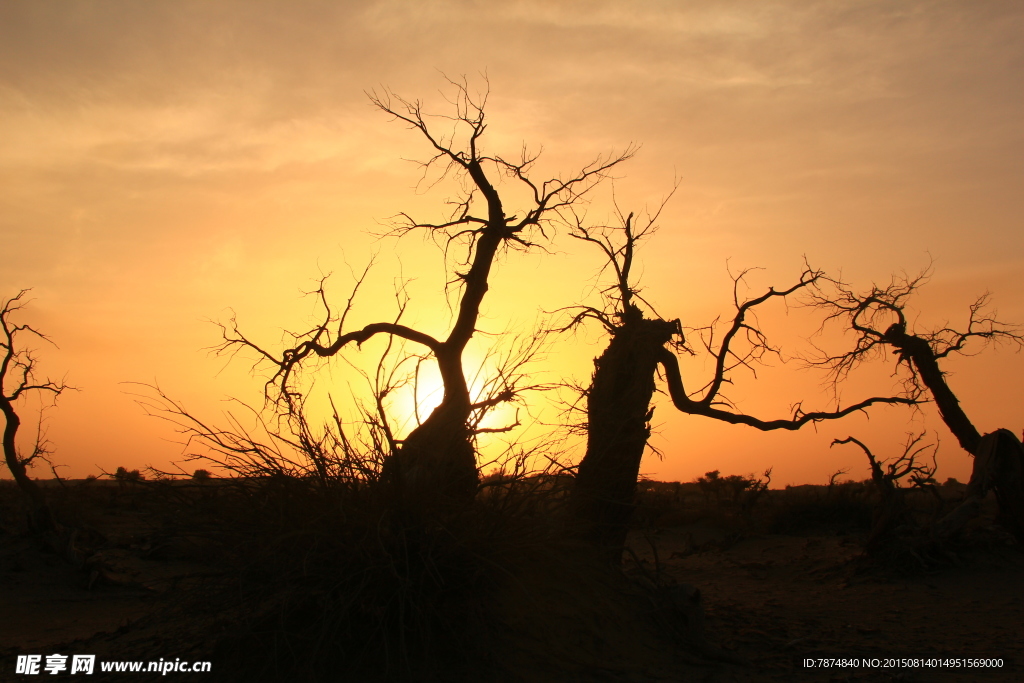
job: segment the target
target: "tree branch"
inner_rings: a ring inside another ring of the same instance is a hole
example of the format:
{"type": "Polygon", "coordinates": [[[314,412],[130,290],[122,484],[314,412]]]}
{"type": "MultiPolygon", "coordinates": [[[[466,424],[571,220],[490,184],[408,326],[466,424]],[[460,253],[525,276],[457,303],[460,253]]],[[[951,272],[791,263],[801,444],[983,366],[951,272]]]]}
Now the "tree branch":
{"type": "Polygon", "coordinates": [[[905,405],[916,405],[919,401],[914,397],[873,397],[835,411],[822,411],[804,412],[798,403],[792,417],[788,419],[762,420],[745,414],[735,413],[717,408],[703,401],[693,401],[686,394],[680,374],[678,360],[670,350],[666,348],[659,354],[659,362],[665,373],[670,397],[675,407],[684,413],[709,417],[733,424],[743,424],[765,431],[780,429],[795,431],[809,423],[838,419],[876,404],[905,405]]]}
{"type": "Polygon", "coordinates": [[[835,354],[821,352],[817,358],[805,360],[808,364],[827,368],[834,386],[861,363],[879,356],[886,347],[897,357],[897,369],[905,372],[903,381],[908,393],[919,394],[926,390],[930,392],[943,420],[966,451],[975,455],[982,436],[964,411],[938,362],[953,353],[962,353],[971,338],[981,338],[984,342],[1007,343],[1024,348],[1024,337],[1019,326],[1000,322],[994,313],[986,314],[988,295],[981,295],[971,306],[966,331],[960,331],[944,326],[936,330],[914,331],[910,327],[905,310],[911,295],[930,278],[930,266],[916,276],[894,276],[886,287],[874,285],[866,293],[857,293],[848,285],[836,279],[822,279],[829,291],[817,286],[810,296],[810,305],[827,310],[826,323],[835,320],[844,324],[857,335],[852,349],[835,354]]]}

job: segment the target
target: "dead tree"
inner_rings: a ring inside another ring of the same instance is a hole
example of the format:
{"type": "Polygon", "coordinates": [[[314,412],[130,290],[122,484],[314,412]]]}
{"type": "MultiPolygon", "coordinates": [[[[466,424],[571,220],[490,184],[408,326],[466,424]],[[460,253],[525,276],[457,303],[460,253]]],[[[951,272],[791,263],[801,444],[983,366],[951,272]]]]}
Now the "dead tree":
{"type": "Polygon", "coordinates": [[[641,459],[650,436],[651,402],[656,386],[655,379],[661,348],[683,334],[679,321],[646,316],[636,301],[642,301],[630,278],[636,244],[655,230],[656,212],[638,229],[632,213],[622,221],[623,242],[616,242],[613,229],[590,229],[577,219],[570,234],[601,249],[605,257],[604,267],[613,271],[613,283],[604,290],[606,305],[602,310],[584,306],[564,329],[569,329],[587,319],[596,319],[610,335],[608,346],[594,362],[595,370],[590,387],[585,391],[587,451],[578,466],[572,501],[575,516],[584,528],[584,535],[608,553],[609,559],[616,562],[621,558],[629,520],[635,506],[635,494],[641,459]]]}
{"type": "Polygon", "coordinates": [[[795,285],[783,290],[770,289],[762,296],[740,302],[739,292],[744,273],[734,278],[735,314],[720,343],[715,341],[716,324],[693,330],[714,360],[714,376],[692,398],[684,389],[674,349],[688,351],[680,321],[662,319],[642,297],[631,276],[638,244],[654,233],[661,208],[637,224],[635,214],[619,215],[621,227],[587,228],[573,215],[570,235],[601,249],[605,268],[612,273],[611,284],[604,289],[605,308],[580,307],[565,330],[591,318],[598,321],[611,336],[607,348],[595,361],[595,369],[590,388],[584,392],[587,403],[587,452],[578,467],[573,506],[589,538],[601,547],[613,563],[620,560],[633,507],[640,463],[650,435],[651,403],[660,367],[674,406],[683,412],[768,431],[778,429],[796,430],[809,423],[840,418],[878,403],[914,404],[915,396],[875,397],[837,410],[806,412],[798,403],[789,419],[763,420],[737,411],[722,395],[722,386],[731,382],[729,373],[740,367],[752,368],[768,354],[777,353],[752,320],[755,308],[773,299],[783,299],[816,283],[824,274],[808,267],[795,285]],[[653,315],[647,318],[641,304],[653,315]],[[746,343],[740,350],[739,338],[746,343]]]}
{"type": "Polygon", "coordinates": [[[294,378],[308,357],[332,357],[353,342],[358,345],[381,333],[420,345],[437,364],[443,384],[443,399],[438,407],[403,439],[394,439],[395,449],[385,460],[384,481],[396,487],[405,499],[467,500],[474,495],[479,480],[473,442],[475,415],[501,401],[511,400],[516,392],[504,391],[482,403],[472,401],[463,363],[463,352],[475,332],[481,305],[489,286],[493,268],[500,255],[509,250],[529,250],[546,237],[546,227],[554,213],[572,206],[617,165],[634,154],[632,147],[619,155],[598,158],[572,176],[538,182],[530,178],[530,170],[538,156],[523,150],[519,158],[511,160],[484,152],[486,93],[478,98],[471,95],[465,82],[449,81],[455,90],[453,115],[432,116],[424,112],[420,101],[408,101],[388,91],[370,94],[371,103],[423,136],[433,153],[422,165],[424,175],[435,173],[434,183],[448,177],[462,184],[464,193],[452,202],[452,213],[441,222],[423,222],[403,213],[397,216],[392,234],[399,235],[425,229],[448,250],[462,248],[466,255],[452,281],[461,289],[448,334],[442,339],[395,322],[378,322],[350,332],[344,329],[345,315],[336,318],[328,306],[324,322],[298,338],[302,342],[278,355],[263,350],[240,333],[235,325],[225,329],[224,351],[242,346],[252,348],[277,368],[268,386],[273,385],[286,406],[292,406],[301,395],[294,378]],[[526,205],[511,214],[496,184],[501,177],[512,179],[529,198],[526,205]],[[451,123],[451,132],[443,133],[431,118],[451,123]]]}
{"type": "Polygon", "coordinates": [[[875,511],[871,531],[864,547],[868,553],[875,554],[892,543],[897,529],[904,521],[907,511],[905,499],[907,489],[901,488],[901,481],[906,479],[916,487],[924,487],[932,481],[937,468],[935,457],[938,444],[922,444],[925,433],[916,435],[910,434],[901,455],[890,461],[880,461],[863,442],[851,436],[833,441],[831,446],[852,443],[860,447],[867,456],[871,471],[871,479],[881,501],[875,511]],[[930,466],[919,461],[919,457],[932,448],[932,462],[930,466]]]}
{"type": "Polygon", "coordinates": [[[3,436],[3,448],[5,461],[18,486],[28,498],[31,507],[29,517],[30,527],[37,532],[54,532],[58,528],[40,486],[28,476],[27,469],[34,461],[45,460],[48,453],[44,436],[40,426],[31,454],[26,457],[20,456],[16,443],[17,435],[22,422],[15,407],[18,401],[32,392],[50,393],[55,401],[68,387],[63,381],[37,380],[35,374],[37,360],[31,351],[19,346],[19,337],[29,335],[53,344],[49,337],[27,324],[17,324],[11,319],[28,304],[25,297],[29,290],[22,290],[15,296],[4,301],[0,314],[0,354],[0,410],[5,420],[3,436]]]}
{"type": "Polygon", "coordinates": [[[823,279],[811,293],[812,304],[827,311],[826,321],[838,321],[856,334],[854,348],[834,354],[823,353],[810,363],[829,369],[833,383],[838,383],[863,362],[883,357],[890,350],[908,393],[929,392],[943,420],[962,448],[975,458],[967,505],[940,526],[947,534],[954,533],[968,520],[974,498],[993,488],[999,498],[1001,519],[1024,542],[1024,492],[1019,473],[1024,466],[1018,439],[1006,429],[983,436],[964,410],[940,366],[941,361],[953,354],[971,355],[990,343],[1010,343],[1019,349],[1024,347],[1024,336],[1018,326],[999,321],[989,310],[989,294],[978,297],[970,307],[965,329],[957,330],[946,326],[932,330],[914,330],[905,313],[909,298],[930,278],[930,267],[915,277],[894,276],[886,287],[873,286],[861,294],[839,280],[823,279]],[[968,353],[967,344],[981,342],[979,348],[968,353]],[[980,460],[977,456],[984,451],[985,457],[980,460]]]}

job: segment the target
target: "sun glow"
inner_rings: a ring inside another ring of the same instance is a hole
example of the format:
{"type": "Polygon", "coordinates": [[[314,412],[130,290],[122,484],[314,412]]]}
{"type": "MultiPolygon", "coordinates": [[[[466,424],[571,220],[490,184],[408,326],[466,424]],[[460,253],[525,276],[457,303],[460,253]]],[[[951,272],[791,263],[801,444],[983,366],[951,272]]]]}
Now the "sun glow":
{"type": "Polygon", "coordinates": [[[444,386],[439,372],[435,364],[422,363],[412,381],[411,390],[397,408],[400,416],[406,429],[411,430],[428,418],[433,410],[440,405],[444,397],[444,386]]]}
{"type": "MultiPolygon", "coordinates": [[[[435,362],[427,360],[419,363],[399,389],[392,394],[393,399],[387,406],[397,436],[405,436],[428,418],[434,409],[440,405],[444,397],[444,385],[435,362]]],[[[470,351],[464,365],[470,387],[470,400],[474,403],[480,403],[492,398],[504,388],[495,378],[499,375],[490,360],[470,351]]],[[[499,431],[517,422],[518,414],[513,401],[504,401],[473,413],[472,418],[474,428],[490,431],[499,431]]]]}

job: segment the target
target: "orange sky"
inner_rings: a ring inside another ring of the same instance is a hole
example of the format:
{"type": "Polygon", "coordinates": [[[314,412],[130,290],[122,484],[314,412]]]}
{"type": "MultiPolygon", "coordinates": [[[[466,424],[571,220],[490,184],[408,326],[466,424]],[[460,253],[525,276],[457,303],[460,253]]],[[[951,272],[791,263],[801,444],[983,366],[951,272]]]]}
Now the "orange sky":
{"type": "MultiPolygon", "coordinates": [[[[491,84],[487,149],[514,155],[523,143],[545,150],[536,177],[572,171],[602,153],[642,144],[640,153],[620,169],[615,195],[626,210],[658,203],[678,177],[681,185],[642,256],[645,293],[663,315],[696,327],[729,310],[730,267],[763,267],[752,277],[752,294],[796,280],[804,258],[860,287],[934,262],[935,276],[920,298],[919,328],[963,320],[968,303],[989,289],[1002,319],[1024,322],[1024,83],[1024,9],[1017,2],[506,2],[96,2],[40,0],[0,3],[0,235],[0,296],[34,287],[27,320],[52,336],[60,348],[40,347],[41,370],[77,386],[48,414],[49,437],[66,476],[168,463],[182,452],[167,424],[145,417],[122,382],[155,382],[198,413],[217,418],[227,396],[259,402],[261,382],[244,362],[226,364],[204,351],[220,338],[208,319],[226,320],[233,308],[245,332],[277,349],[283,332],[308,326],[313,302],[300,296],[325,272],[339,302],[373,252],[379,257],[352,325],[391,318],[395,277],[413,278],[408,322],[444,333],[443,262],[437,247],[416,237],[378,242],[370,233],[399,210],[436,219],[450,188],[417,193],[415,160],[429,154],[421,139],[370,106],[364,91],[385,86],[444,114],[441,72],[491,84]]],[[[882,454],[895,452],[908,430],[933,429],[940,439],[940,477],[968,478],[970,463],[929,406],[917,414],[885,408],[798,434],[770,434],[678,414],[665,404],[654,415],[664,459],[648,458],[642,470],[657,478],[688,480],[712,469],[745,474],[774,466],[773,484],[821,483],[838,468],[865,478],[867,465],[856,448],[828,448],[832,438],[856,435],[882,454]]],[[[593,278],[600,260],[561,233],[549,255],[509,256],[494,275],[481,329],[496,332],[532,325],[542,311],[595,300],[593,278]]],[[[1024,358],[1006,349],[949,363],[952,385],[982,432],[1005,426],[1020,434],[1024,358]]],[[[730,396],[758,417],[782,417],[794,402],[828,407],[820,375],[787,366],[755,378],[740,374],[730,396]]],[[[557,339],[539,370],[546,381],[585,380],[605,340],[593,329],[557,339]]],[[[790,354],[805,349],[795,331],[809,327],[805,310],[762,318],[790,354]]],[[[884,367],[843,391],[848,402],[891,387],[884,367]]],[[[707,369],[700,359],[684,361],[684,380],[701,385],[707,369]]],[[[589,215],[603,221],[610,213],[608,192],[596,196],[589,215]]],[[[550,418],[538,397],[533,411],[550,418]]]]}

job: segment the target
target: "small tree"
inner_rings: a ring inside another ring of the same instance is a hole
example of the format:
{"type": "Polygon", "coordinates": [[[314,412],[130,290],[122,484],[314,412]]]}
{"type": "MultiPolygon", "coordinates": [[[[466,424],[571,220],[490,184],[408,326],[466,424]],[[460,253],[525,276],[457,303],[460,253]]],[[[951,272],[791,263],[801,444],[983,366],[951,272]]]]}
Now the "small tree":
{"type": "Polygon", "coordinates": [[[770,486],[773,467],[769,467],[762,473],[763,479],[752,475],[740,479],[745,483],[744,492],[741,502],[741,508],[745,514],[750,514],[759,500],[766,494],[770,486]]]}
{"type": "Polygon", "coordinates": [[[704,493],[706,500],[710,500],[713,495],[717,503],[720,502],[724,483],[719,470],[714,470],[705,473],[703,476],[697,478],[695,482],[700,490],[704,493]]]}
{"type": "Polygon", "coordinates": [[[117,481],[123,484],[128,483],[140,482],[145,480],[145,476],[137,469],[130,470],[120,465],[116,470],[113,476],[117,481]]]}
{"type": "Polygon", "coordinates": [[[880,461],[864,443],[852,436],[834,440],[831,446],[852,443],[860,447],[867,456],[871,472],[871,481],[880,497],[880,502],[875,512],[871,531],[865,549],[873,554],[892,543],[895,530],[902,522],[906,514],[905,494],[907,490],[900,483],[905,479],[911,483],[912,487],[921,488],[931,485],[937,468],[936,457],[938,445],[923,443],[925,432],[916,435],[909,434],[901,455],[889,461],[880,461]],[[928,451],[932,451],[931,465],[926,465],[918,459],[928,451]]]}
{"type": "Polygon", "coordinates": [[[21,456],[16,444],[16,438],[22,422],[15,408],[18,401],[33,392],[49,393],[54,400],[69,387],[62,381],[38,380],[35,375],[37,360],[30,350],[19,346],[19,339],[27,334],[49,343],[53,343],[47,336],[27,324],[18,324],[12,319],[29,303],[25,298],[27,289],[4,301],[0,313],[0,400],[0,410],[5,420],[3,436],[3,448],[5,461],[17,484],[28,498],[32,507],[30,514],[30,524],[36,531],[53,531],[57,527],[41,487],[27,475],[27,468],[38,460],[45,460],[48,454],[47,445],[40,425],[31,453],[26,457],[21,456]]]}

